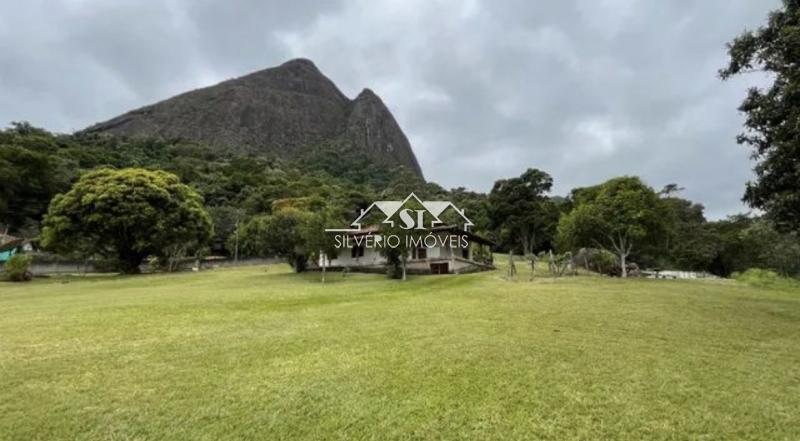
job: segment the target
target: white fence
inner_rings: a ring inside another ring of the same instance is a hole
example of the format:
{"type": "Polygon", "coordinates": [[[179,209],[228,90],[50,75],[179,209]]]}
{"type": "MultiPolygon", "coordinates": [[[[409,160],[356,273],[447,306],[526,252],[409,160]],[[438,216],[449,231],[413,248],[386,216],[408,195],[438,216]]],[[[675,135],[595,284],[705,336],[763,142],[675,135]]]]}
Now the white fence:
{"type": "Polygon", "coordinates": [[[648,278],[673,279],[716,279],[720,277],[706,272],[678,271],[676,270],[664,270],[662,271],[642,271],[643,275],[648,278]]]}

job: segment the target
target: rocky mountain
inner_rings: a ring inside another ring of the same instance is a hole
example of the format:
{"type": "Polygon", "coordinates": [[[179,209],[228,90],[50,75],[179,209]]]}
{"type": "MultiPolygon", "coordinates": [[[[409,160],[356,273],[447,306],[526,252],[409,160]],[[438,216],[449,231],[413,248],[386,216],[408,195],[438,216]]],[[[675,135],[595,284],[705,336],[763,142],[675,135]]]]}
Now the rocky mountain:
{"type": "Polygon", "coordinates": [[[408,140],[390,112],[378,96],[366,88],[353,101],[345,96],[332,81],[322,74],[310,60],[295,59],[276,67],[259,71],[212,86],[184,93],[160,102],[140,108],[87,128],[86,132],[105,133],[129,137],[159,137],[171,139],[185,139],[292,159],[324,143],[349,147],[347,151],[365,155],[378,164],[386,166],[402,165],[421,176],[422,172],[408,140]]]}

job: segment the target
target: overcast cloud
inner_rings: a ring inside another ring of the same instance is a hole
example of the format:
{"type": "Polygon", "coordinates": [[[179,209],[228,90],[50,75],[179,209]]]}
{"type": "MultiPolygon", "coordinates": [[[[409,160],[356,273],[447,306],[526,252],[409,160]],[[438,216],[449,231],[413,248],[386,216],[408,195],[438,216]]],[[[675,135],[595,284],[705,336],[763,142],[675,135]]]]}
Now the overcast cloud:
{"type": "Polygon", "coordinates": [[[425,0],[316,2],[176,0],[160,2],[140,1],[73,0],[0,3],[0,124],[22,119],[54,131],[69,132],[166,97],[300,57],[309,58],[351,98],[367,86],[381,96],[407,134],[428,179],[449,187],[461,186],[487,192],[495,179],[518,175],[530,166],[552,173],[558,194],[623,174],[638,175],[657,188],[673,181],[687,188],[683,196],[706,204],[708,217],[715,218],[747,210],[739,201],[752,167],[747,149],[734,143],[743,119],[736,109],[748,86],[764,80],[754,76],[722,83],[715,74],[726,62],[725,43],[745,29],[759,26],[780,0],[665,0],[435,1],[425,0]]]}

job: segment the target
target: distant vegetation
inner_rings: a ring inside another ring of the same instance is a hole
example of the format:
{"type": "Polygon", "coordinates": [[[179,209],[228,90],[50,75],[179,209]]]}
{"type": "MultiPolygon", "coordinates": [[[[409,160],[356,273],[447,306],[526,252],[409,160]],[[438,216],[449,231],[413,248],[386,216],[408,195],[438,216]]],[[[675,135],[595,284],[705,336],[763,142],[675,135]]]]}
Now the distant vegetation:
{"type": "Polygon", "coordinates": [[[773,271],[760,269],[750,269],[742,273],[735,273],[731,276],[738,281],[757,287],[765,288],[784,289],[795,289],[800,288],[800,284],[797,280],[784,277],[773,271]]]}
{"type": "MultiPolygon", "coordinates": [[[[579,248],[603,248],[617,255],[618,265],[622,258],[643,268],[663,268],[705,271],[724,276],[758,267],[793,276],[800,274],[800,243],[793,232],[778,232],[769,219],[742,215],[711,223],[704,218],[702,205],[679,197],[680,188],[673,184],[658,192],[635,177],[620,177],[595,186],[573,190],[567,197],[551,196],[552,177],[540,170],[530,169],[518,177],[499,180],[488,195],[459,188],[447,190],[434,183],[426,182],[402,167],[391,169],[375,164],[336,145],[322,145],[293,162],[262,156],[244,155],[198,143],[173,140],[141,139],[130,140],[98,135],[56,135],[22,122],[0,132],[0,219],[12,235],[41,239],[40,244],[64,254],[112,255],[110,251],[96,248],[112,244],[84,229],[84,242],[95,242],[95,249],[77,246],[62,235],[42,234],[42,223],[49,206],[52,212],[50,232],[65,199],[52,198],[75,189],[80,177],[93,170],[133,168],[168,171],[199,195],[213,225],[213,234],[206,239],[171,242],[171,247],[148,248],[146,255],[166,261],[179,249],[187,256],[207,254],[251,256],[282,255],[300,271],[305,261],[320,249],[321,239],[310,234],[310,223],[340,228],[374,200],[403,198],[412,191],[424,198],[450,200],[466,211],[475,225],[474,230],[495,240],[498,250],[532,255],[549,250],[578,252],[579,248]]],[[[125,268],[124,258],[117,252],[118,267],[125,268]]],[[[145,220],[135,222],[145,229],[145,220]]]]}

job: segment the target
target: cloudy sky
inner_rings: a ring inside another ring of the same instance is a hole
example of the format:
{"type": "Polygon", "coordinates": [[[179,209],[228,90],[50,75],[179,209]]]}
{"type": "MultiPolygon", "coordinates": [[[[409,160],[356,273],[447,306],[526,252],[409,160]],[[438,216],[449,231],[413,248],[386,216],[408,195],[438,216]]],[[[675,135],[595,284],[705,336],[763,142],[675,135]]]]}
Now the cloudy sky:
{"type": "Polygon", "coordinates": [[[495,179],[517,175],[530,166],[552,173],[558,194],[621,174],[639,175],[657,189],[673,181],[686,188],[683,196],[704,203],[711,219],[746,210],[739,201],[752,166],[746,148],[734,143],[743,119],[736,109],[748,86],[765,82],[754,76],[722,83],[715,72],[726,63],[725,43],[745,29],[757,27],[780,0],[514,0],[508,1],[356,0],[352,1],[170,0],[160,2],[116,0],[0,1],[0,123],[26,120],[54,131],[69,132],[178,93],[302,57],[309,58],[351,98],[367,86],[383,98],[410,139],[427,178],[449,187],[461,186],[487,192],[495,179]]]}

